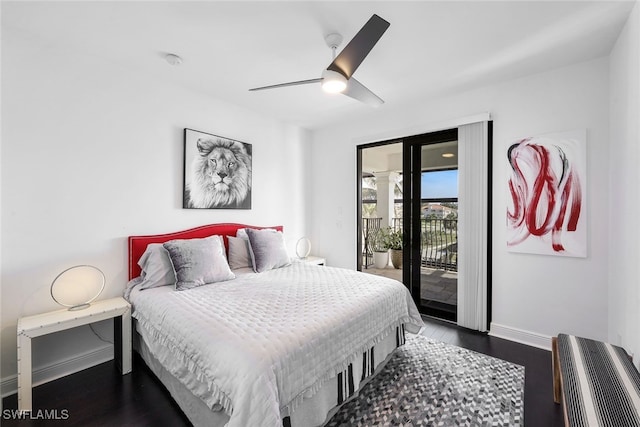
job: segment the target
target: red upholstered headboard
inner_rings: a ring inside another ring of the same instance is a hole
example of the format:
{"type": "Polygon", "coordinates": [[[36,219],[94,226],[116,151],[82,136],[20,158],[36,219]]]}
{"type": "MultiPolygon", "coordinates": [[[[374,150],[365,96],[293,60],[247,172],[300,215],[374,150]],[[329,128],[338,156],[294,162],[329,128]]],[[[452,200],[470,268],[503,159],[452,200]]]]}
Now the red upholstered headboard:
{"type": "Polygon", "coordinates": [[[137,263],[150,243],[163,243],[170,240],[177,239],[188,239],[208,237],[214,235],[222,235],[224,238],[225,246],[228,247],[228,243],[227,236],[235,236],[238,229],[245,228],[252,228],[257,229],[270,228],[283,231],[283,226],[277,226],[265,227],[231,223],[222,223],[218,224],[212,224],[181,231],[163,234],[139,236],[131,236],[128,238],[129,256],[128,260],[129,266],[129,280],[140,275],[141,270],[137,263]]]}

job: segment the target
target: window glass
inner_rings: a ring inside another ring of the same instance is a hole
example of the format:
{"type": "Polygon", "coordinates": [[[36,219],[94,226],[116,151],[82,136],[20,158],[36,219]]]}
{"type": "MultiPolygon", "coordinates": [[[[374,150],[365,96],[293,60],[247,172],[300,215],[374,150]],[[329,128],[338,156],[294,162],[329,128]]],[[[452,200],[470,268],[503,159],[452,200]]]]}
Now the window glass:
{"type": "Polygon", "coordinates": [[[431,171],[422,172],[421,191],[421,199],[443,199],[458,198],[458,169],[453,170],[431,171]]]}

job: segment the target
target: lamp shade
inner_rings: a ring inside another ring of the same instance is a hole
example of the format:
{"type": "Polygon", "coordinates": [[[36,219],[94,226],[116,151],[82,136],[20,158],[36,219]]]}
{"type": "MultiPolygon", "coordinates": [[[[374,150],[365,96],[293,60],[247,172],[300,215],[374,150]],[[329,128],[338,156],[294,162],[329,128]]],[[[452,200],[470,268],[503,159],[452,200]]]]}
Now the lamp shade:
{"type": "Polygon", "coordinates": [[[102,271],[96,267],[89,265],[77,265],[69,268],[60,273],[53,281],[51,287],[51,296],[57,303],[72,310],[77,310],[89,307],[90,303],[96,299],[101,293],[105,286],[105,277],[102,271]]]}
{"type": "Polygon", "coordinates": [[[300,259],[304,259],[308,257],[311,251],[311,244],[310,240],[306,237],[302,237],[297,241],[296,246],[296,254],[300,259]]]}

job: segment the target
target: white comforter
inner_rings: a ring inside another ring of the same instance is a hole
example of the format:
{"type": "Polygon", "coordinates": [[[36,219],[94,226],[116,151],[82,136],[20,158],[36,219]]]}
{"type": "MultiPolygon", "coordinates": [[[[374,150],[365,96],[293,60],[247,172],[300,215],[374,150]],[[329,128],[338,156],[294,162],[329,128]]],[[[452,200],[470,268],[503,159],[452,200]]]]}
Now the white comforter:
{"type": "Polygon", "coordinates": [[[243,275],[233,280],[176,292],[167,287],[132,292],[129,298],[133,306],[133,316],[166,350],[160,356],[161,362],[180,379],[180,369],[187,369],[206,384],[211,393],[209,402],[218,401],[230,416],[229,427],[259,426],[282,426],[282,417],[291,414],[303,398],[311,396],[326,381],[345,369],[355,358],[404,323],[408,332],[417,332],[422,325],[419,313],[407,289],[398,281],[349,270],[294,262],[291,266],[256,274],[243,275]]]}

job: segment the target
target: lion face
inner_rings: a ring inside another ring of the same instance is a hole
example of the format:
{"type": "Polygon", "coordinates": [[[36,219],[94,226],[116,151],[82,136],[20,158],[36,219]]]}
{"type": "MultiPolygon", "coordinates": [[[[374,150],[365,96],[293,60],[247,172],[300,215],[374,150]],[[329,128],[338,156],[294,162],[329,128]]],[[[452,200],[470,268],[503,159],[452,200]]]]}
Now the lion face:
{"type": "Polygon", "coordinates": [[[214,188],[215,188],[219,191],[229,191],[230,187],[232,183],[236,172],[239,167],[237,158],[235,156],[230,150],[224,148],[218,147],[212,150],[207,156],[205,170],[205,174],[210,178],[214,188]]]}
{"type": "Polygon", "coordinates": [[[243,144],[237,141],[218,139],[201,139],[197,141],[198,154],[192,163],[191,182],[189,186],[190,206],[197,208],[240,207],[250,193],[251,173],[251,161],[243,144]]]}

